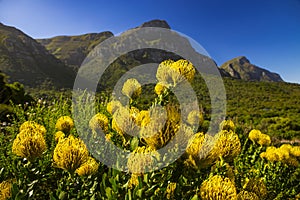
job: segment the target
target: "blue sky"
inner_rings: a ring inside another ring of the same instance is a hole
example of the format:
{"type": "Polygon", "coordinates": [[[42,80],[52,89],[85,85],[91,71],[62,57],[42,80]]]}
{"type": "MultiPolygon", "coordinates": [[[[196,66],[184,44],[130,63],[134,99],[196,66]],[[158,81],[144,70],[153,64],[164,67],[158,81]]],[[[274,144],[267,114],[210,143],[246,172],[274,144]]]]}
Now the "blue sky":
{"type": "Polygon", "coordinates": [[[228,60],[238,56],[244,55],[254,64],[280,74],[285,81],[300,83],[300,0],[212,0],[184,1],[154,0],[150,1],[142,0],[120,1],[81,0],[0,0],[0,23],[17,27],[27,34],[34,38],[45,38],[60,35],[74,35],[92,32],[112,31],[114,35],[153,19],[165,19],[172,28],[194,39],[205,48],[210,55],[219,65],[228,60]]]}

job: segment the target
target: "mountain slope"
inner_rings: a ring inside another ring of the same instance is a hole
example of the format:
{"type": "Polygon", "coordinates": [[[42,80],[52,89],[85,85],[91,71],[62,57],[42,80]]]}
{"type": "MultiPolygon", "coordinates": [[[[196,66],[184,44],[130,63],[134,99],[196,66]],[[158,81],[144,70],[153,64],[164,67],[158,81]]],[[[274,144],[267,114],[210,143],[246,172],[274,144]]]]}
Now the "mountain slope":
{"type": "Polygon", "coordinates": [[[82,35],[74,36],[59,36],[47,39],[37,39],[38,42],[45,46],[48,51],[63,62],[70,67],[76,72],[87,55],[94,47],[106,39],[113,36],[113,33],[106,31],[108,32],[95,33],[91,33],[82,35]]]}
{"type": "Polygon", "coordinates": [[[73,72],[46,50],[44,46],[39,43],[19,30],[13,27],[6,26],[0,23],[0,70],[7,74],[10,77],[9,82],[19,81],[25,85],[34,87],[42,85],[52,86],[59,87],[71,87],[75,76],[73,72]]]}
{"type": "Polygon", "coordinates": [[[231,77],[248,81],[266,81],[277,82],[281,82],[284,80],[277,74],[269,71],[265,69],[263,69],[255,65],[251,64],[249,60],[244,56],[241,56],[228,61],[221,65],[220,69],[223,70],[228,73],[231,77]]]}

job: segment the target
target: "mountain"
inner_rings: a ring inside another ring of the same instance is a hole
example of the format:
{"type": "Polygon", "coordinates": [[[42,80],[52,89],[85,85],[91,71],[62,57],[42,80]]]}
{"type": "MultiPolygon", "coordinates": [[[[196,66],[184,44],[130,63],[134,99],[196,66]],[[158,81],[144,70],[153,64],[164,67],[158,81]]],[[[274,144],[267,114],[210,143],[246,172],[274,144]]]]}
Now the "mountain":
{"type": "Polygon", "coordinates": [[[244,56],[240,56],[226,62],[220,66],[221,71],[226,74],[229,74],[231,77],[248,81],[264,81],[279,82],[283,82],[283,80],[280,76],[279,74],[271,72],[265,69],[259,67],[250,63],[250,61],[244,56]]]}
{"type": "Polygon", "coordinates": [[[112,32],[106,31],[107,32],[95,33],[91,33],[82,35],[74,36],[59,36],[51,38],[45,39],[37,39],[37,41],[47,48],[46,49],[58,59],[65,63],[66,65],[70,67],[76,72],[85,58],[92,49],[97,45],[106,39],[113,36],[112,32]]]}
{"type": "Polygon", "coordinates": [[[39,43],[35,40],[16,28],[4,25],[0,22],[0,70],[9,76],[9,81],[11,82],[18,81],[22,83],[27,86],[35,87],[43,85],[47,86],[62,87],[72,87],[72,85],[75,75],[70,69],[59,60],[46,50],[44,46],[39,43]]]}

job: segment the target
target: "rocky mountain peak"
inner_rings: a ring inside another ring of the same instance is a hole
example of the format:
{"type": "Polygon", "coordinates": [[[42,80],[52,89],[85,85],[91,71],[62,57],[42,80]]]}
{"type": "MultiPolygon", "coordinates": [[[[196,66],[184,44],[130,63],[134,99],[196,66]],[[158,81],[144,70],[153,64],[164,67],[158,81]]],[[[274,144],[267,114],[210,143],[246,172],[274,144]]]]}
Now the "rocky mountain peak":
{"type": "Polygon", "coordinates": [[[171,29],[171,28],[168,23],[164,20],[154,19],[156,20],[152,20],[144,23],[139,27],[155,27],[164,28],[171,29]]]}

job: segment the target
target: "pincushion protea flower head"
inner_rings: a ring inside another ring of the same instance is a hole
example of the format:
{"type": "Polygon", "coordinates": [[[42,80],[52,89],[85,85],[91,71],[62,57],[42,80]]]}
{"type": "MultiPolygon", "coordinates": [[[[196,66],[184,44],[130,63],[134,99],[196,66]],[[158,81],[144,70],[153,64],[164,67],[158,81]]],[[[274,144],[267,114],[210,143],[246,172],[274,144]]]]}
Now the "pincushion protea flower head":
{"type": "Polygon", "coordinates": [[[128,79],[124,84],[122,89],[122,93],[128,97],[131,98],[135,98],[139,96],[140,96],[141,92],[142,92],[142,88],[140,84],[136,79],[132,78],[130,79],[128,79]]]}
{"type": "Polygon", "coordinates": [[[16,137],[14,141],[13,140],[12,152],[19,156],[23,158],[27,158],[29,160],[33,160],[36,158],[41,156],[42,154],[47,148],[46,142],[44,136],[41,132],[40,130],[23,129],[16,137]]]}
{"type": "Polygon", "coordinates": [[[67,116],[63,116],[58,119],[56,124],[55,127],[58,131],[61,131],[65,133],[69,133],[72,128],[74,127],[74,123],[71,117],[67,116]]]}
{"type": "Polygon", "coordinates": [[[3,200],[9,199],[11,197],[11,193],[12,185],[11,181],[7,180],[8,181],[4,181],[0,183],[0,199],[3,200]]]}
{"type": "Polygon", "coordinates": [[[87,161],[80,166],[80,167],[75,170],[76,173],[81,176],[86,176],[91,175],[97,172],[99,167],[99,165],[95,159],[91,157],[88,157],[87,161]]]}
{"type": "Polygon", "coordinates": [[[61,139],[56,146],[54,150],[53,157],[54,165],[59,168],[67,170],[70,172],[73,172],[88,160],[89,155],[88,150],[86,146],[82,140],[78,138],[76,138],[72,135],[68,135],[70,136],[67,138],[61,139]]]}
{"type": "Polygon", "coordinates": [[[118,108],[122,107],[122,106],[121,102],[116,100],[113,100],[109,102],[106,107],[107,110],[112,116],[114,113],[118,108]]]}
{"type": "Polygon", "coordinates": [[[105,132],[108,130],[108,125],[109,121],[106,115],[102,114],[103,113],[99,113],[92,117],[92,118],[89,122],[89,127],[93,130],[95,131],[102,130],[105,132]]]}
{"type": "Polygon", "coordinates": [[[216,199],[221,200],[229,200],[236,199],[237,195],[236,188],[233,182],[228,178],[223,178],[223,177],[219,175],[215,175],[206,180],[201,184],[200,193],[201,199],[206,200],[216,199]]]}
{"type": "Polygon", "coordinates": [[[33,121],[28,121],[24,122],[20,127],[19,130],[21,132],[23,130],[28,129],[28,131],[38,131],[42,133],[44,135],[46,134],[46,130],[45,127],[33,121]]]}

